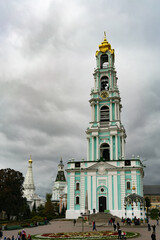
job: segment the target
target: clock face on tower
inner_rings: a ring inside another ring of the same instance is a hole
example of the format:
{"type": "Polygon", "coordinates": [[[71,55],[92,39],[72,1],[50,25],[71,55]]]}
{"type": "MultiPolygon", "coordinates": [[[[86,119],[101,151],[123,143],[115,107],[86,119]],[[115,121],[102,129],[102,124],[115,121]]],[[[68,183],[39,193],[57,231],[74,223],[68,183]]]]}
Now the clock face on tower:
{"type": "Polygon", "coordinates": [[[102,99],[106,99],[108,96],[108,92],[105,90],[101,92],[100,95],[102,99]]]}

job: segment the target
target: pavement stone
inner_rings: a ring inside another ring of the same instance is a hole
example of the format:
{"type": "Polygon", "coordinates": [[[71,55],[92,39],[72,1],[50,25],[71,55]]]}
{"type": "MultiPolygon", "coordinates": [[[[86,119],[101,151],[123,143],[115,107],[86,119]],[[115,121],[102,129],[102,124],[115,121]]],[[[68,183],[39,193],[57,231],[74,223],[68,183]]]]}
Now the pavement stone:
{"type": "MultiPolygon", "coordinates": [[[[58,221],[54,220],[56,221],[51,221],[50,224],[42,226],[39,226],[31,228],[25,228],[24,230],[26,231],[27,235],[29,234],[33,235],[37,234],[48,233],[69,232],[81,232],[82,230],[82,223],[78,222],[77,222],[74,227],[73,221],[64,221],[60,220],[58,221]]],[[[120,223],[122,231],[135,232],[141,233],[140,234],[141,236],[137,238],[135,238],[133,239],[146,240],[151,239],[151,235],[152,231],[148,231],[147,227],[141,226],[127,227],[120,223]]],[[[108,225],[107,223],[97,223],[96,226],[98,231],[111,230],[113,231],[113,227],[108,225]]],[[[19,230],[11,230],[9,231],[3,231],[3,236],[10,237],[11,237],[13,234],[16,239],[18,231],[19,230]]],[[[90,231],[92,231],[92,225],[86,224],[84,224],[84,230],[85,232],[90,231]]],[[[157,240],[160,240],[160,226],[156,226],[156,237],[157,240]]],[[[155,224],[156,225],[156,221],[155,220],[151,220],[150,223],[151,225],[155,224]]]]}

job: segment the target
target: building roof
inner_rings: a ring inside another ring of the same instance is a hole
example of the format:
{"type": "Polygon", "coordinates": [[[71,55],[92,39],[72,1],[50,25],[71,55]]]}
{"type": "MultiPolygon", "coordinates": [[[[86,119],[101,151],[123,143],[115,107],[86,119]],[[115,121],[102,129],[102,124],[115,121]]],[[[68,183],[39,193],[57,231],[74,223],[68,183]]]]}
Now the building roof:
{"type": "Polygon", "coordinates": [[[144,195],[160,195],[160,185],[144,185],[144,195]]]}

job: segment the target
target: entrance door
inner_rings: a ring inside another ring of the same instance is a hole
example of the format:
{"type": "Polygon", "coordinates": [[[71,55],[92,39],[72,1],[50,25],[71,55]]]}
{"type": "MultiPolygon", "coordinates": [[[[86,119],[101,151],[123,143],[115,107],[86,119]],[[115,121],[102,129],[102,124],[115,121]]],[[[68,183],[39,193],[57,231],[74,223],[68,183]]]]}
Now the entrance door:
{"type": "Polygon", "coordinates": [[[102,196],[100,197],[99,198],[99,212],[104,212],[105,209],[106,211],[106,197],[102,196]]]}

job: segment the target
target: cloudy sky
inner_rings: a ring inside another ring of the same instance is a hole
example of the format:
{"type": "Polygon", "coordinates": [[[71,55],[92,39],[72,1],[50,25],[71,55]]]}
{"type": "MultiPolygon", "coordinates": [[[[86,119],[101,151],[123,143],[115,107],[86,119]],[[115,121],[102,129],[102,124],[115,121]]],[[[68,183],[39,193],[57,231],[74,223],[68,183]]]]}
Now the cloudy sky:
{"type": "Polygon", "coordinates": [[[123,107],[122,112],[122,122],[126,129],[127,135],[126,156],[130,159],[132,154],[139,155],[146,165],[144,183],[149,184],[160,184],[159,172],[160,166],[160,2],[153,0],[63,0],[0,0],[0,7],[0,130],[0,168],[13,168],[26,174],[30,153],[32,156],[34,177],[37,193],[44,196],[46,192],[50,192],[57,172],[57,166],[62,156],[65,166],[69,158],[75,158],[79,160],[86,157],[86,140],[85,131],[91,118],[89,102],[90,90],[93,86],[93,71],[96,66],[95,53],[103,39],[103,32],[106,31],[107,39],[115,50],[115,66],[117,71],[118,83],[121,95],[123,107]]]}

